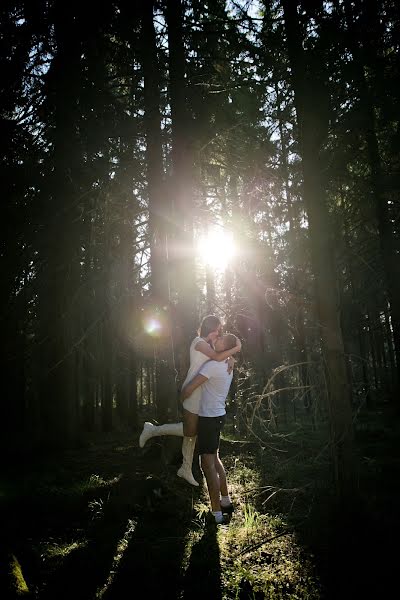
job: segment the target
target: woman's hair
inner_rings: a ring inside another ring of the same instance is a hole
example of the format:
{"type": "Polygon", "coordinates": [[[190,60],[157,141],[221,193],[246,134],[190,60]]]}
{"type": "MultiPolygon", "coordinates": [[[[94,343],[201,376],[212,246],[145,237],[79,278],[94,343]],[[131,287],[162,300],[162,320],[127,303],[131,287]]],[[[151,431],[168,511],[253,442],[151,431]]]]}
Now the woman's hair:
{"type": "Polygon", "coordinates": [[[237,338],[234,334],[230,333],[225,333],[223,336],[224,346],[224,350],[229,350],[235,348],[238,342],[237,338]]]}
{"type": "Polygon", "coordinates": [[[220,319],[214,315],[208,315],[203,318],[198,332],[201,337],[206,338],[210,333],[216,331],[221,324],[220,319]]]}

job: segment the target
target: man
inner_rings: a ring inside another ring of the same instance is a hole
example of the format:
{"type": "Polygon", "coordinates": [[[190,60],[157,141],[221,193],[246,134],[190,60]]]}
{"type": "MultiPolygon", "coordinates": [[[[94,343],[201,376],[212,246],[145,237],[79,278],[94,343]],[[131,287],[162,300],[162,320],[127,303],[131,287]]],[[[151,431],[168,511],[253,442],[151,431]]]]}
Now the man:
{"type": "MultiPolygon", "coordinates": [[[[198,447],[201,458],[201,466],[206,478],[212,511],[217,525],[228,521],[223,513],[230,513],[233,509],[228,490],[225,469],[219,457],[219,450],[220,434],[224,423],[226,411],[225,404],[233,375],[227,371],[225,363],[211,360],[203,365],[198,373],[189,384],[184,387],[181,394],[182,401],[191,395],[195,389],[201,386],[201,396],[198,426],[198,447]]],[[[215,341],[214,346],[216,351],[229,350],[237,345],[238,341],[234,334],[227,333],[215,341]]]]}

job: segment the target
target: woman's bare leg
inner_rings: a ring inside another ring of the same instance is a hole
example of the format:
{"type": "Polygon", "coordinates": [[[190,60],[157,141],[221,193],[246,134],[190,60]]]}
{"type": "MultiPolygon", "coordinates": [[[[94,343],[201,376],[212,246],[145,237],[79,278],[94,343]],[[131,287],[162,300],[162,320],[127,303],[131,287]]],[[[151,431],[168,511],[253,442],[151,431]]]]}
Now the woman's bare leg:
{"type": "Polygon", "coordinates": [[[183,408],[183,430],[184,436],[189,437],[193,437],[197,435],[198,419],[198,415],[191,412],[183,408]]]}

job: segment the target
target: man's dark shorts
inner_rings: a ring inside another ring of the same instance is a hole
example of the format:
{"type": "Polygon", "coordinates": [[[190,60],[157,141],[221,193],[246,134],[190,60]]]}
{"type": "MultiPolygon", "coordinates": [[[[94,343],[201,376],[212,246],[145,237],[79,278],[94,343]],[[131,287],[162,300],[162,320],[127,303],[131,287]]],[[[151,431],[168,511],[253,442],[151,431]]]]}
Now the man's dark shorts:
{"type": "Polygon", "coordinates": [[[205,417],[199,416],[198,427],[198,448],[199,454],[214,454],[219,450],[220,434],[224,425],[225,419],[225,415],[221,416],[215,417],[205,417]]]}

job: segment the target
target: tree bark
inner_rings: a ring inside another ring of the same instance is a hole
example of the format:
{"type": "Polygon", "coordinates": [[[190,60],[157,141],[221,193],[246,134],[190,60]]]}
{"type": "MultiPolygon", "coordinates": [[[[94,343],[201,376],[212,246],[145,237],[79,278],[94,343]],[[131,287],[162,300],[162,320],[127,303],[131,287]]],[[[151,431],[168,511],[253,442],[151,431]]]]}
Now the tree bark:
{"type": "Polygon", "coordinates": [[[156,39],[153,18],[153,1],[143,0],[142,5],[142,35],[145,113],[144,117],[146,137],[146,152],[150,231],[151,269],[151,277],[152,295],[155,308],[164,325],[161,335],[155,344],[156,368],[156,393],[157,415],[160,420],[175,419],[177,414],[177,393],[173,375],[174,371],[171,316],[170,312],[168,243],[169,223],[171,212],[165,183],[162,154],[160,101],[159,78],[156,39]]]}
{"type": "Polygon", "coordinates": [[[375,41],[370,36],[377,37],[380,27],[376,2],[370,0],[360,5],[361,19],[368,24],[368,30],[364,27],[360,36],[357,30],[352,4],[345,0],[344,7],[347,26],[347,33],[348,47],[353,56],[353,60],[356,71],[356,83],[359,87],[360,97],[365,116],[364,123],[370,171],[370,184],[375,207],[379,236],[379,242],[385,277],[390,310],[394,350],[397,365],[394,398],[399,398],[400,381],[400,261],[389,212],[388,199],[385,189],[383,166],[377,133],[376,116],[376,107],[374,103],[374,95],[365,73],[366,66],[372,73],[376,83],[382,91],[384,84],[384,72],[379,66],[375,41]],[[361,38],[361,45],[356,42],[361,38]]]}
{"type": "Polygon", "coordinates": [[[47,229],[42,236],[42,258],[43,269],[40,282],[40,307],[42,340],[43,344],[42,361],[41,409],[43,441],[56,446],[72,445],[77,439],[78,430],[75,396],[74,323],[76,319],[72,301],[75,292],[79,285],[79,211],[76,198],[79,194],[78,179],[80,164],[80,154],[77,133],[77,105],[75,92],[79,87],[80,67],[80,54],[79,29],[74,11],[75,5],[67,7],[63,1],[56,1],[54,7],[54,30],[57,49],[48,73],[48,104],[54,116],[52,135],[54,169],[48,179],[46,204],[48,220],[47,229]]]}
{"type": "Polygon", "coordinates": [[[167,0],[166,15],[168,30],[169,70],[169,85],[172,123],[172,176],[170,181],[173,217],[175,229],[172,252],[174,260],[175,284],[178,298],[181,338],[177,346],[178,368],[181,378],[185,376],[189,365],[188,349],[191,339],[195,333],[198,319],[196,314],[194,293],[195,287],[193,237],[193,153],[191,135],[191,124],[187,108],[185,77],[185,55],[183,39],[183,13],[181,0],[167,0]]]}
{"type": "Polygon", "coordinates": [[[323,178],[322,179],[323,165],[320,159],[322,145],[326,138],[328,129],[328,114],[325,109],[327,101],[322,61],[324,57],[308,57],[302,46],[298,20],[297,3],[290,0],[283,0],[285,26],[299,132],[302,160],[305,204],[308,216],[312,259],[315,281],[317,309],[323,345],[323,352],[326,369],[330,418],[331,442],[335,481],[339,498],[345,500],[352,497],[356,483],[355,478],[353,444],[352,414],[344,353],[343,339],[340,324],[340,309],[335,270],[334,255],[323,178]]]}

